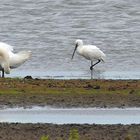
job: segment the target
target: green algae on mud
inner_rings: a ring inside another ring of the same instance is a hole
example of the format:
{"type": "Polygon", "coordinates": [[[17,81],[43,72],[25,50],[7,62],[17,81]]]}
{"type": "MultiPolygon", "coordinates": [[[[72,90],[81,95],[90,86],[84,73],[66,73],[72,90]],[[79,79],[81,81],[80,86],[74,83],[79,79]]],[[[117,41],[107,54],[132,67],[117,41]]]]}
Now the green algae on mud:
{"type": "Polygon", "coordinates": [[[59,80],[37,79],[15,79],[7,78],[5,79],[1,78],[0,81],[0,105],[19,106],[42,105],[51,105],[61,107],[136,107],[134,106],[139,107],[140,105],[140,80],[59,80]]]}

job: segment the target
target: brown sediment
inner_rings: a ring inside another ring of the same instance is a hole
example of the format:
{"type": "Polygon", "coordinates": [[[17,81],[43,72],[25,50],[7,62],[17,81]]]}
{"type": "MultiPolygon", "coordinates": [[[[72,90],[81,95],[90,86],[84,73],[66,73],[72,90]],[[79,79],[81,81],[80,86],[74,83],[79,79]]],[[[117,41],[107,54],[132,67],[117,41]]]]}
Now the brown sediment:
{"type": "Polygon", "coordinates": [[[78,130],[80,136],[80,140],[139,140],[140,138],[140,133],[139,135],[140,129],[140,125],[119,125],[121,124],[115,125],[91,125],[85,124],[81,125],[75,124],[65,125],[45,124],[17,124],[19,123],[14,124],[2,123],[0,125],[0,140],[41,140],[41,137],[44,136],[49,136],[50,140],[59,140],[61,137],[61,140],[68,140],[70,131],[71,130],[75,129],[78,130]]]}
{"type": "MultiPolygon", "coordinates": [[[[140,107],[140,80],[46,80],[27,78],[29,79],[0,79],[0,103],[1,107],[6,104],[8,107],[21,106],[25,107],[35,105],[51,105],[59,107],[140,107]]],[[[90,125],[86,124],[82,125],[73,124],[67,125],[43,124],[30,124],[10,123],[12,124],[4,123],[0,123],[0,140],[39,140],[44,135],[49,135],[51,140],[58,140],[60,137],[64,140],[68,140],[69,134],[71,129],[77,129],[80,135],[80,140],[140,140],[140,125],[119,125],[121,124],[115,125],[90,125]]]]}
{"type": "Polygon", "coordinates": [[[140,80],[56,80],[36,79],[0,79],[0,105],[6,105],[10,107],[15,106],[22,106],[43,105],[50,105],[60,107],[140,107],[140,80]]]}

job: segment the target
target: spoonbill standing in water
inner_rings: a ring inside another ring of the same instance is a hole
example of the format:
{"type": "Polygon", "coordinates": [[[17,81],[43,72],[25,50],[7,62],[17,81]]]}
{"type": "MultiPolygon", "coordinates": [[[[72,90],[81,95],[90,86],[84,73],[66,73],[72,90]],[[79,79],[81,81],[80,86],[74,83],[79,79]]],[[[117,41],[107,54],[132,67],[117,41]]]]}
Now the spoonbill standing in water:
{"type": "Polygon", "coordinates": [[[11,46],[5,43],[1,42],[0,43],[0,71],[2,71],[2,77],[4,77],[4,73],[8,74],[10,73],[10,69],[13,69],[19,67],[21,65],[30,58],[31,54],[31,51],[21,51],[17,53],[13,53],[13,46],[11,46]]]}
{"type": "Polygon", "coordinates": [[[91,60],[91,64],[90,68],[91,72],[91,80],[93,77],[93,67],[102,61],[104,62],[105,58],[105,54],[97,47],[93,45],[84,45],[82,40],[78,39],[79,40],[76,40],[75,44],[75,48],[73,53],[72,56],[72,60],[73,58],[76,50],[78,54],[84,57],[88,60],[91,60]],[[93,61],[97,61],[96,60],[98,61],[94,64],[93,65],[93,61]]]}

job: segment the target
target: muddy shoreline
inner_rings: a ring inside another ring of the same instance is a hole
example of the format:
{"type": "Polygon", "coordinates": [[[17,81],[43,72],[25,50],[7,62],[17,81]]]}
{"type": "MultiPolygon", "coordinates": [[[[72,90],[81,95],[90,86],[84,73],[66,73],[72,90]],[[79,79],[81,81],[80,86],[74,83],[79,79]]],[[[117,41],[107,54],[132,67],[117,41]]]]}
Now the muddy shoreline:
{"type": "Polygon", "coordinates": [[[59,107],[104,107],[102,108],[111,107],[117,107],[121,108],[126,107],[140,107],[140,80],[52,80],[30,79],[0,79],[0,108],[4,105],[11,107],[19,106],[23,107],[30,106],[35,106],[33,105],[42,106],[49,105],[59,107]]]}
{"type": "Polygon", "coordinates": [[[82,125],[73,124],[69,125],[65,125],[45,124],[22,124],[14,123],[16,124],[1,123],[0,126],[0,139],[3,140],[41,140],[39,139],[43,136],[48,136],[49,134],[50,140],[59,140],[60,138],[63,140],[68,140],[70,134],[70,130],[77,129],[80,136],[80,140],[139,140],[140,138],[140,133],[139,135],[140,129],[140,125],[119,125],[121,124],[115,125],[90,125],[86,124],[82,125]]]}
{"type": "MultiPolygon", "coordinates": [[[[128,107],[140,107],[140,80],[46,80],[26,78],[22,79],[9,79],[11,78],[4,79],[0,78],[0,109],[4,106],[11,107],[19,106],[21,107],[42,106],[49,105],[59,107],[105,107],[117,107],[121,108],[128,107]]],[[[0,123],[0,140],[40,140],[41,136],[45,135],[49,135],[51,140],[68,140],[69,134],[71,129],[77,129],[80,136],[80,140],[140,140],[140,124],[136,125],[135,124],[131,125],[94,125],[96,124],[90,125],[86,124],[82,125],[73,124],[67,125],[43,124],[36,124],[4,123],[0,123]]]]}

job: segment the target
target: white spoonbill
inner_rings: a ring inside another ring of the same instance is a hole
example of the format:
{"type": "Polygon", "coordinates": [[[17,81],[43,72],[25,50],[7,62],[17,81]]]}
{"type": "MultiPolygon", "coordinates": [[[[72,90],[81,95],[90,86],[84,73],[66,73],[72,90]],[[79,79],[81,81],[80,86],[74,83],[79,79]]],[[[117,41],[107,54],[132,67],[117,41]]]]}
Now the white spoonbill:
{"type": "Polygon", "coordinates": [[[19,67],[21,65],[30,58],[31,54],[31,51],[21,51],[17,53],[13,53],[13,46],[11,46],[5,43],[1,42],[0,43],[0,71],[2,71],[2,77],[4,77],[4,73],[8,74],[10,73],[10,69],[13,69],[19,67]]]}
{"type": "Polygon", "coordinates": [[[76,50],[78,54],[84,57],[88,60],[91,60],[91,64],[90,68],[91,72],[91,80],[93,77],[93,67],[99,63],[100,62],[105,60],[105,54],[97,47],[93,45],[84,45],[82,40],[78,39],[79,40],[76,40],[75,44],[75,48],[73,53],[72,56],[72,60],[73,58],[76,50]],[[96,60],[98,61],[94,64],[93,65],[93,61],[97,61],[96,60]]]}

